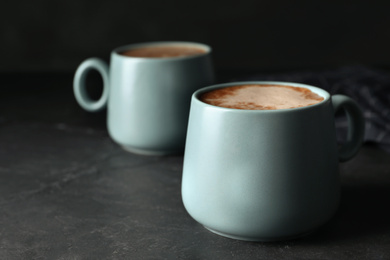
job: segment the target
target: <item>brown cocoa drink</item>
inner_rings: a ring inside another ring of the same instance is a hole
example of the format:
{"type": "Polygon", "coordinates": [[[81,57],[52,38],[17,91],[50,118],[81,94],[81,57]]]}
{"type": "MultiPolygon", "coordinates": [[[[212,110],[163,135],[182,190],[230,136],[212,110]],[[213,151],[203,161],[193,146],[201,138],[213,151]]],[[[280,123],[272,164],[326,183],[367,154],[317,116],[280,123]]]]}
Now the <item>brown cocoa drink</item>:
{"type": "Polygon", "coordinates": [[[133,57],[150,58],[166,58],[186,56],[191,56],[206,53],[206,50],[198,47],[193,46],[181,45],[153,45],[155,46],[150,46],[131,49],[121,52],[122,55],[133,57]]]}
{"type": "Polygon", "coordinates": [[[200,100],[206,103],[217,106],[222,107],[238,109],[255,110],[267,110],[288,109],[309,106],[320,102],[324,100],[324,98],[318,95],[307,88],[284,85],[267,85],[249,84],[247,85],[242,85],[227,87],[210,91],[200,96],[200,100]]]}

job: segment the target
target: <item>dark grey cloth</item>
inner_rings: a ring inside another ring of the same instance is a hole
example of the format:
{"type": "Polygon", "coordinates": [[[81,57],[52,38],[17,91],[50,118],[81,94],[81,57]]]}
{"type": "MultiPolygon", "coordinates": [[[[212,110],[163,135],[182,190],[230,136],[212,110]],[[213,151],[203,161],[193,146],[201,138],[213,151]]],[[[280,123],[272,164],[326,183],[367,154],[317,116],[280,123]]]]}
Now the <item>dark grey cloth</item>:
{"type": "MultiPolygon", "coordinates": [[[[300,71],[287,73],[271,74],[256,74],[238,79],[247,81],[251,80],[284,81],[303,83],[323,88],[332,94],[344,94],[354,99],[359,104],[363,111],[366,122],[365,129],[365,142],[373,142],[379,145],[390,153],[390,73],[384,70],[361,66],[351,66],[330,70],[324,70],[315,72],[311,71],[300,71]]],[[[336,120],[336,127],[339,140],[343,139],[345,135],[347,126],[347,120],[345,116],[339,116],[336,120]]]]}

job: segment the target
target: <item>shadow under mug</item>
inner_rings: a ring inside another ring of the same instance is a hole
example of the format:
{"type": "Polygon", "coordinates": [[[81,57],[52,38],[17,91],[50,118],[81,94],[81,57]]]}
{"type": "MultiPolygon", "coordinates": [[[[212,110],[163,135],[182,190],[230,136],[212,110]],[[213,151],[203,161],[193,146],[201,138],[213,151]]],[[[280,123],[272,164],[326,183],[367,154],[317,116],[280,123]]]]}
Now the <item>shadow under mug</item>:
{"type": "Polygon", "coordinates": [[[235,82],[212,86],[196,91],[192,97],[182,179],[182,197],[185,208],[192,217],[209,230],[220,235],[241,240],[262,241],[271,241],[295,238],[311,232],[325,223],[333,216],[339,204],[340,194],[339,172],[338,167],[339,161],[347,161],[356,154],[362,143],[364,132],[364,119],[361,111],[356,102],[344,95],[332,95],[319,88],[303,84],[283,82],[235,82]],[[319,104],[299,108],[272,110],[246,110],[226,108],[206,104],[199,99],[201,94],[218,88],[246,84],[267,84],[286,85],[307,88],[325,98],[319,104]],[[349,132],[347,140],[339,147],[337,143],[334,116],[338,110],[344,110],[348,118],[349,132]]]}
{"type": "Polygon", "coordinates": [[[140,154],[153,155],[161,155],[183,153],[185,141],[191,96],[195,90],[213,83],[214,75],[211,57],[211,48],[205,44],[186,42],[150,42],[152,43],[133,44],[117,48],[112,51],[110,68],[103,60],[96,58],[90,58],[80,64],[74,76],[74,95],[80,106],[91,112],[101,110],[107,105],[107,125],[109,134],[114,141],[128,151],[140,154]],[[149,58],[131,57],[120,54],[124,51],[142,47],[164,46],[168,45],[175,46],[177,45],[204,49],[204,53],[198,55],[162,58],[149,58]],[[103,80],[103,91],[99,100],[92,100],[89,96],[86,89],[86,78],[90,70],[96,70],[100,73],[103,80]]]}

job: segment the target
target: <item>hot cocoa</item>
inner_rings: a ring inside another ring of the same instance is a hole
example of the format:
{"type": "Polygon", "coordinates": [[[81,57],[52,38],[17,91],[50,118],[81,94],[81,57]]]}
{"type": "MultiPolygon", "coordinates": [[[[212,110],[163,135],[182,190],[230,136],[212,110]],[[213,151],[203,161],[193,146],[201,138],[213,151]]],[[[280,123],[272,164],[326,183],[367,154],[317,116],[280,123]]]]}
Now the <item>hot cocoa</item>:
{"type": "Polygon", "coordinates": [[[283,85],[265,85],[249,84],[247,85],[243,85],[227,87],[214,90],[203,94],[200,98],[203,102],[213,105],[222,107],[238,109],[257,110],[265,110],[288,109],[302,107],[312,105],[320,102],[324,100],[324,98],[306,88],[283,85]]]}
{"type": "Polygon", "coordinates": [[[150,46],[131,49],[119,53],[126,56],[134,57],[151,58],[168,58],[172,57],[191,56],[206,53],[206,50],[198,47],[193,46],[181,45],[157,45],[153,46],[150,46]]]}

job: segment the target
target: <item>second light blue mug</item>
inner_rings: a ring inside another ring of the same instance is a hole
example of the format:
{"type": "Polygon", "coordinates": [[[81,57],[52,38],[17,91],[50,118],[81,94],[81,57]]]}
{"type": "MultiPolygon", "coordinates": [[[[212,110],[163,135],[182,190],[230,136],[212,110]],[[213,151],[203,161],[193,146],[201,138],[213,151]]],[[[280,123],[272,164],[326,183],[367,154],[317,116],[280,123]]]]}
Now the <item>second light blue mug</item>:
{"type": "Polygon", "coordinates": [[[357,152],[362,143],[364,134],[364,118],[356,102],[344,95],[331,95],[326,91],[316,87],[303,84],[283,82],[234,82],[204,88],[195,92],[192,98],[182,178],[182,197],[185,208],[193,218],[212,232],[228,237],[242,240],[271,241],[295,238],[311,232],[327,222],[334,214],[338,207],[340,198],[340,188],[338,162],[351,159],[357,152]],[[325,98],[318,104],[299,108],[272,110],[244,110],[220,107],[207,104],[199,100],[202,94],[212,90],[231,86],[257,84],[285,85],[306,88],[325,98]],[[334,119],[334,113],[339,110],[345,111],[349,119],[349,132],[347,140],[339,147],[337,142],[334,119]]]}
{"type": "Polygon", "coordinates": [[[74,93],[77,101],[85,110],[93,112],[102,109],[107,105],[107,123],[108,131],[113,140],[128,151],[140,154],[159,155],[182,153],[184,148],[191,95],[194,91],[212,83],[214,79],[214,75],[211,57],[211,48],[205,44],[186,42],[151,42],[153,43],[134,44],[120,47],[112,51],[110,67],[100,59],[94,58],[88,59],[79,66],[74,76],[74,93]],[[120,54],[124,51],[142,47],[164,46],[169,45],[173,46],[177,45],[204,49],[204,54],[189,56],[163,58],[149,58],[131,57],[120,54]],[[103,81],[103,92],[101,98],[95,101],[89,98],[85,83],[88,73],[92,69],[96,70],[101,74],[103,81]]]}

